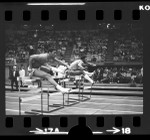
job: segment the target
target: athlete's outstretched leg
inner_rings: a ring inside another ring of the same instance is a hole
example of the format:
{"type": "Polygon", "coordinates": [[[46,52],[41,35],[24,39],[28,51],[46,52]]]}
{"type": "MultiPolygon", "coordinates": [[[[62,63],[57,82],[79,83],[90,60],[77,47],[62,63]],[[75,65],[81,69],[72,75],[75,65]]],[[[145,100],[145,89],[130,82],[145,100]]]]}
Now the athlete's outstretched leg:
{"type": "Polygon", "coordinates": [[[85,73],[84,78],[90,82],[92,84],[94,84],[94,81],[86,74],[85,73]]]}
{"type": "Polygon", "coordinates": [[[95,73],[93,72],[89,72],[84,70],[84,72],[83,70],[84,74],[86,74],[90,76],[90,77],[95,73]]]}
{"type": "Polygon", "coordinates": [[[69,92],[70,89],[64,88],[59,85],[51,76],[51,75],[43,71],[39,70],[35,70],[33,74],[33,76],[37,76],[38,77],[47,79],[50,83],[56,87],[56,89],[57,89],[63,93],[69,92]]]}

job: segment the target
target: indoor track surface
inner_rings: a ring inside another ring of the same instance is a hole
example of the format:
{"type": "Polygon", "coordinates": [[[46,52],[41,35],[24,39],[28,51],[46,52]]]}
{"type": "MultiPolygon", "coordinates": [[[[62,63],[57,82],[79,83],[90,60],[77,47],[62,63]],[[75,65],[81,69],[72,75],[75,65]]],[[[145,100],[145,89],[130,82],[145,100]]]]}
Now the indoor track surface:
{"type": "MultiPolygon", "coordinates": [[[[92,94],[90,99],[86,101],[83,102],[81,101],[71,106],[65,106],[59,110],[48,113],[44,113],[43,115],[84,115],[88,115],[109,114],[143,114],[143,88],[141,85],[137,85],[137,87],[131,87],[130,88],[128,84],[95,84],[92,88],[92,94]]],[[[21,115],[30,115],[26,113],[26,111],[30,111],[33,109],[40,109],[41,107],[41,97],[40,92],[41,88],[34,88],[22,87],[20,93],[18,92],[20,91],[11,91],[9,86],[8,85],[4,88],[6,88],[5,98],[6,104],[6,115],[19,115],[19,97],[23,98],[30,97],[31,97],[31,100],[25,101],[21,103],[21,115]]],[[[48,86],[50,91],[49,102],[51,104],[62,104],[63,102],[63,97],[61,93],[56,93],[55,89],[51,86],[47,85],[46,81],[43,85],[43,92],[44,90],[43,99],[43,109],[46,110],[48,109],[47,104],[47,96],[48,86]]],[[[72,98],[78,99],[78,91],[74,92],[76,93],[71,93],[70,96],[72,98]]],[[[86,89],[83,91],[84,95],[89,97],[90,95],[90,90],[86,89]]],[[[73,83],[68,83],[68,85],[66,86],[73,87],[73,83]]],[[[65,100],[67,99],[67,95],[65,93],[65,100]]],[[[90,85],[86,84],[85,83],[85,87],[90,85]]],[[[51,107],[49,107],[50,111],[51,107]]]]}

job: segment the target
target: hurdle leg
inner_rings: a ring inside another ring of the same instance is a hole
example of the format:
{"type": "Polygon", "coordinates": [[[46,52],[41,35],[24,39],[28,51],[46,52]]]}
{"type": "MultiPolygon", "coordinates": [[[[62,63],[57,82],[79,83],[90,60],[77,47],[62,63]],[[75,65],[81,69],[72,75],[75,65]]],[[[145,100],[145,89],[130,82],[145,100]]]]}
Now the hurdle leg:
{"type": "Polygon", "coordinates": [[[48,87],[47,100],[47,109],[49,112],[49,87],[48,87]]]}
{"type": "MultiPolygon", "coordinates": [[[[68,92],[67,99],[67,105],[69,105],[69,94],[68,92]]],[[[68,82],[68,86],[69,88],[69,84],[68,82]]]]}
{"type": "Polygon", "coordinates": [[[66,104],[69,104],[69,92],[67,96],[68,98],[68,103],[66,104]]]}
{"type": "MultiPolygon", "coordinates": [[[[83,95],[84,86],[84,79],[83,77],[82,81],[83,82],[80,84],[80,88],[82,88],[81,91],[82,89],[81,95],[82,93],[80,100],[82,102],[89,100],[91,97],[91,90],[90,93],[90,97],[86,96],[83,95]],[[83,86],[81,86],[81,85],[82,84],[83,84],[83,86]]],[[[91,88],[92,88],[92,87],[91,86],[91,88]]]]}
{"type": "Polygon", "coordinates": [[[64,93],[63,95],[63,108],[64,106],[64,93]]]}
{"type": "Polygon", "coordinates": [[[43,116],[43,92],[42,83],[41,85],[41,112],[43,116]]]}
{"type": "Polygon", "coordinates": [[[90,97],[91,98],[92,91],[93,87],[93,83],[91,86],[90,97]]]}
{"type": "MultiPolygon", "coordinates": [[[[67,95],[68,99],[67,100],[68,102],[67,102],[67,105],[69,105],[69,93],[68,93],[68,95],[67,95]]],[[[69,87],[69,83],[68,83],[68,87],[69,87]]],[[[69,92],[70,92],[70,91],[69,92]]]]}
{"type": "Polygon", "coordinates": [[[79,102],[80,100],[80,94],[81,82],[81,78],[79,81],[78,87],[79,85],[79,94],[78,92],[79,102]]]}
{"type": "Polygon", "coordinates": [[[19,115],[21,115],[21,98],[19,96],[19,115]]]}
{"type": "MultiPolygon", "coordinates": [[[[67,105],[69,105],[69,94],[68,92],[67,99],[68,97],[67,102],[68,100],[67,105]]],[[[68,83],[68,88],[69,86],[69,81],[68,83]]]]}
{"type": "Polygon", "coordinates": [[[79,88],[80,90],[79,95],[79,99],[80,101],[83,100],[83,91],[84,85],[82,86],[83,81],[84,83],[83,78],[81,74],[80,80],[79,83],[80,81],[79,88]],[[81,90],[81,88],[82,88],[82,89],[81,90]],[[81,97],[81,98],[80,99],[80,97],[81,97]]]}
{"type": "Polygon", "coordinates": [[[83,82],[84,82],[81,76],[80,88],[83,88],[80,90],[82,90],[80,95],[81,97],[81,102],[83,100],[83,96],[84,84],[82,87],[83,82]]]}
{"type": "Polygon", "coordinates": [[[47,109],[49,112],[49,92],[47,95],[47,109]]]}
{"type": "Polygon", "coordinates": [[[41,112],[43,116],[43,93],[41,93],[41,112]]]}
{"type": "Polygon", "coordinates": [[[19,84],[19,115],[21,115],[21,104],[20,91],[20,82],[19,84]]]}
{"type": "Polygon", "coordinates": [[[83,96],[84,84],[84,79],[83,77],[82,84],[83,84],[82,89],[82,98],[83,100],[83,96]]]}

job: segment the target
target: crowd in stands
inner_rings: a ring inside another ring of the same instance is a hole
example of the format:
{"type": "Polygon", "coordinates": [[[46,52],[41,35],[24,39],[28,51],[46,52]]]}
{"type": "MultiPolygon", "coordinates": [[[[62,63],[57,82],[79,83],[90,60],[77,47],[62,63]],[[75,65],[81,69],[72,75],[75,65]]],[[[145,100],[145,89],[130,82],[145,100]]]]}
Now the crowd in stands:
{"type": "MultiPolygon", "coordinates": [[[[61,58],[63,58],[67,49],[72,48],[71,54],[69,54],[71,58],[70,60],[72,61],[78,58],[80,54],[84,53],[87,57],[88,61],[100,63],[101,62],[105,62],[107,53],[108,47],[111,47],[108,44],[108,34],[107,32],[103,32],[99,30],[70,30],[72,31],[67,30],[63,31],[51,30],[26,30],[22,28],[10,32],[6,32],[6,59],[10,61],[14,59],[18,62],[25,62],[29,57],[29,46],[33,46],[35,53],[42,53],[51,51],[56,50],[61,58]]],[[[113,42],[114,48],[114,54],[112,51],[112,53],[114,57],[114,61],[134,62],[138,62],[143,60],[143,46],[142,41],[138,40],[134,35],[131,36],[123,34],[117,34],[115,37],[114,44],[113,42]]]]}
{"type": "Polygon", "coordinates": [[[91,61],[105,61],[105,57],[107,52],[107,43],[108,39],[107,38],[107,34],[100,33],[98,30],[90,30],[70,31],[53,31],[45,32],[37,31],[35,32],[31,31],[27,31],[21,30],[23,31],[17,31],[10,34],[7,34],[6,46],[7,46],[6,58],[16,58],[18,62],[19,61],[25,61],[29,56],[29,47],[31,44],[36,52],[34,53],[42,53],[51,51],[56,50],[60,55],[62,58],[65,54],[65,52],[68,47],[72,47],[73,48],[71,60],[77,59],[81,52],[87,54],[88,60],[91,61]]]}
{"type": "Polygon", "coordinates": [[[114,42],[114,61],[125,62],[142,62],[143,60],[143,45],[142,41],[137,39],[134,35],[126,35],[125,37],[125,34],[121,35],[122,34],[118,34],[117,37],[117,38],[114,42]]]}
{"type": "Polygon", "coordinates": [[[36,32],[36,33],[28,31],[29,32],[23,31],[19,31],[21,32],[14,32],[11,34],[7,34],[6,45],[7,48],[6,53],[6,58],[7,60],[11,60],[16,59],[18,63],[19,62],[25,62],[29,57],[30,46],[32,46],[35,54],[38,54],[47,52],[51,52],[55,50],[57,50],[57,53],[60,54],[59,56],[63,57],[67,48],[69,41],[70,38],[68,38],[60,32],[55,32],[53,31],[48,33],[36,32]]]}
{"type": "Polygon", "coordinates": [[[105,57],[107,53],[107,49],[108,37],[107,37],[108,35],[104,33],[102,33],[98,30],[86,30],[82,31],[78,31],[75,35],[75,42],[74,44],[72,53],[71,58],[72,61],[79,57],[80,54],[84,53],[84,55],[87,55],[87,60],[93,62],[103,62],[105,61],[105,57]]]}
{"type": "Polygon", "coordinates": [[[94,73],[93,78],[95,82],[104,83],[141,83],[139,84],[143,83],[143,66],[142,68],[130,67],[119,67],[121,68],[113,67],[109,67],[111,68],[105,67],[100,67],[102,68],[97,68],[95,72],[94,73]]]}

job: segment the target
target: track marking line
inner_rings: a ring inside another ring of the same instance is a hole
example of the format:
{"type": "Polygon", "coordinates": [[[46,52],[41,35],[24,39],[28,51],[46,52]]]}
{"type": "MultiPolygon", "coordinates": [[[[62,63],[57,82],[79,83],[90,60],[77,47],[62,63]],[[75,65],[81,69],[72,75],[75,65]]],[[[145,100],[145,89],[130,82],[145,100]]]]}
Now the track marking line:
{"type": "MultiPolygon", "coordinates": [[[[6,111],[18,112],[19,115],[19,110],[11,109],[5,109],[5,111],[6,111]]],[[[21,110],[21,113],[24,113],[26,111],[21,110]]]]}
{"type": "MultiPolygon", "coordinates": [[[[107,105],[108,108],[109,105],[113,105],[126,106],[130,106],[139,107],[143,107],[143,105],[135,105],[123,104],[119,104],[105,103],[92,103],[94,104],[103,105],[107,105]]],[[[31,103],[33,104],[29,103],[20,103],[23,105],[27,105],[34,106],[32,105],[36,106],[40,106],[42,104],[31,103]]],[[[80,106],[81,105],[85,105],[87,103],[85,102],[81,104],[79,105],[79,103],[76,107],[81,108],[82,108],[84,107],[80,107],[80,106]]],[[[17,104],[19,103],[13,102],[9,102],[9,104],[17,104]]],[[[43,104],[43,106],[47,106],[47,104],[43,104]]],[[[89,108],[92,109],[96,109],[94,108],[89,108]]],[[[84,109],[85,108],[86,108],[85,106],[84,109]]],[[[104,108],[106,108],[105,106],[104,108]]],[[[60,104],[61,104],[61,103],[60,102],[60,104]]]]}
{"type": "MultiPolygon", "coordinates": [[[[134,99],[130,99],[122,98],[124,99],[120,98],[108,98],[110,97],[106,98],[100,98],[92,97],[91,100],[99,100],[103,99],[106,100],[104,99],[109,100],[123,100],[134,101],[138,101],[143,102],[143,99],[138,99],[132,100],[134,99]]],[[[5,99],[6,97],[11,98],[18,98],[19,96],[18,97],[8,96],[6,94],[5,99]]],[[[62,95],[59,93],[57,93],[57,95],[62,95]]],[[[24,98],[29,98],[27,97],[21,97],[24,98]]],[[[36,94],[35,96],[37,96],[36,94]]],[[[39,94],[39,96],[40,96],[40,95],[39,94]]],[[[51,95],[50,94],[50,96],[51,96],[51,95]]],[[[53,94],[53,96],[54,96],[54,95],[53,94]]],[[[31,95],[31,97],[32,97],[32,96],[31,95]]],[[[34,97],[34,96],[33,95],[33,97],[34,97]]],[[[74,96],[73,95],[73,97],[74,97],[74,96]]]]}
{"type": "MultiPolygon", "coordinates": [[[[20,104],[22,105],[25,104],[23,105],[27,105],[34,106],[32,105],[37,106],[41,106],[40,102],[39,104],[33,103],[28,103],[24,102],[20,104]]],[[[17,102],[11,102],[5,101],[9,104],[18,104],[19,107],[19,103],[17,102]]],[[[43,104],[43,106],[47,106],[47,104],[43,104]]],[[[61,102],[60,104],[62,104],[61,102]]],[[[59,103],[58,102],[58,104],[59,104],[59,103]]],[[[6,105],[7,105],[7,104],[6,103],[6,105]]]]}
{"type": "MultiPolygon", "coordinates": [[[[139,105],[131,104],[122,104],[118,103],[120,104],[112,103],[110,102],[109,104],[114,105],[120,105],[133,106],[142,106],[143,108],[143,105],[139,105]]],[[[92,104],[107,104],[109,103],[98,103],[92,102],[92,104]]],[[[91,102],[86,101],[88,102],[83,102],[86,103],[84,104],[91,103],[91,102]]]]}
{"type": "MultiPolygon", "coordinates": [[[[110,110],[102,109],[98,109],[98,111],[109,111],[122,112],[126,112],[139,113],[144,113],[142,112],[138,111],[140,112],[134,111],[130,111],[124,110],[126,111],[118,110],[112,110],[114,109],[110,110]]],[[[74,108],[78,108],[80,107],[71,107],[74,108]]],[[[85,109],[86,108],[79,108],[81,109],[85,109]]]]}
{"type": "MultiPolygon", "coordinates": [[[[108,113],[108,114],[116,114],[116,113],[121,113],[121,112],[124,112],[125,113],[126,112],[126,113],[143,114],[143,112],[137,112],[137,111],[127,111],[125,110],[125,111],[120,111],[120,110],[104,110],[104,109],[95,109],[96,111],[93,113],[91,115],[93,114],[94,115],[94,114],[97,114],[96,112],[98,111],[112,112],[113,111],[113,113],[108,113]],[[117,112],[115,113],[115,112],[117,112]]],[[[12,112],[18,112],[19,113],[19,110],[15,110],[15,109],[5,109],[5,111],[12,111],[12,112]]],[[[21,113],[25,113],[25,111],[21,110],[21,113]]],[[[63,112],[64,115],[69,113],[65,113],[63,112]]],[[[78,108],[78,107],[72,107],[72,108],[78,108]]],[[[47,115],[52,115],[47,113],[46,113],[47,115]]],[[[85,109],[85,108],[80,108],[80,109],[85,109]]],[[[60,113],[59,114],[61,114],[61,111],[59,110],[60,113]]],[[[6,112],[7,115],[7,112],[6,112]]],[[[80,114],[78,113],[78,114],[80,114]]],[[[66,109],[67,109],[67,108],[66,109]]],[[[64,110],[63,110],[64,111],[64,110]]],[[[90,113],[89,113],[90,114],[90,113]]],[[[53,115],[53,114],[52,114],[53,115]]],[[[54,114],[55,115],[55,114],[54,114]]]]}
{"type": "Polygon", "coordinates": [[[130,100],[131,99],[126,99],[122,98],[124,99],[120,98],[109,98],[111,97],[105,98],[97,98],[93,97],[95,98],[91,97],[93,100],[105,99],[108,100],[122,100],[135,101],[143,101],[143,99],[141,99],[135,100],[137,99],[133,100],[132,99],[130,100]]]}

